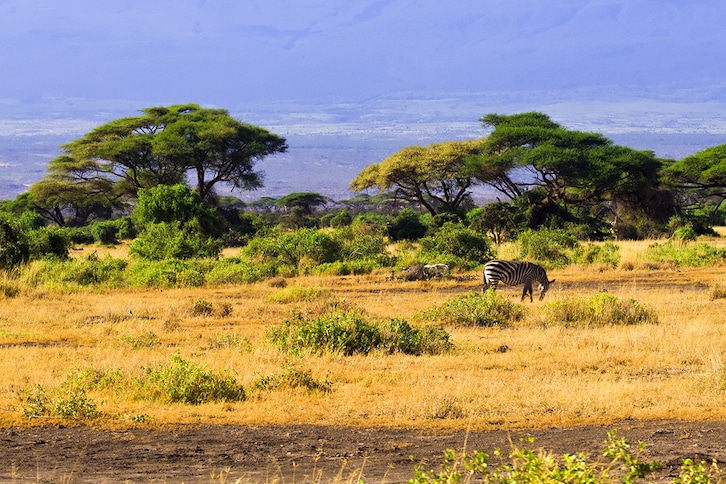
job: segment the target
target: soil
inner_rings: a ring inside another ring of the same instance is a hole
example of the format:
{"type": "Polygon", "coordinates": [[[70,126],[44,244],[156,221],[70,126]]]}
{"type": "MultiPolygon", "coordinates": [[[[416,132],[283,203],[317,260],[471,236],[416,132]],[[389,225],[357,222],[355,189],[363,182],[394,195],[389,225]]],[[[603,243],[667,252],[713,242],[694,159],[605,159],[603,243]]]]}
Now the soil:
{"type": "Polygon", "coordinates": [[[440,469],[445,449],[483,451],[492,456],[490,464],[497,465],[493,450],[500,448],[506,457],[513,445],[551,452],[556,455],[584,452],[594,461],[602,454],[608,431],[617,427],[619,438],[624,438],[632,444],[631,451],[636,452],[639,440],[646,444],[641,460],[649,462],[655,460],[666,466],[656,474],[657,482],[671,482],[685,458],[718,463],[721,468],[726,462],[726,422],[643,421],[629,420],[613,425],[519,431],[468,432],[464,431],[429,431],[381,428],[358,428],[306,425],[284,426],[191,426],[162,430],[141,429],[105,430],[86,427],[47,426],[25,429],[0,429],[0,482],[107,483],[127,482],[202,483],[216,482],[265,483],[317,483],[340,482],[397,483],[413,478],[416,463],[427,469],[440,469]],[[527,443],[527,437],[533,437],[533,443],[527,443]]]}

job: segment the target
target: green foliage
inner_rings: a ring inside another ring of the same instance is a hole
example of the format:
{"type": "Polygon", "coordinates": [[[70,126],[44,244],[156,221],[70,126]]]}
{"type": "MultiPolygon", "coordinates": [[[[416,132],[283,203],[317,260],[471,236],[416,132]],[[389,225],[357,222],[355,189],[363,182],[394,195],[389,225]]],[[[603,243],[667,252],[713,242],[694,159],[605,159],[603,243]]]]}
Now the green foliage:
{"type": "Polygon", "coordinates": [[[184,260],[170,258],[156,261],[141,260],[131,265],[128,274],[128,283],[133,286],[150,287],[199,287],[205,283],[205,274],[210,271],[210,267],[206,260],[184,260]]]}
{"type": "Polygon", "coordinates": [[[198,257],[217,257],[223,248],[220,240],[205,236],[194,230],[189,231],[178,222],[162,222],[149,225],[130,245],[130,253],[144,259],[158,261],[166,259],[188,259],[198,257]]]}
{"type": "Polygon", "coordinates": [[[23,231],[19,220],[7,214],[0,214],[0,269],[12,269],[25,262],[30,258],[30,249],[25,232],[23,231]]]}
{"type": "Polygon", "coordinates": [[[542,310],[544,322],[549,325],[582,326],[587,327],[613,325],[658,324],[658,315],[654,309],[631,298],[622,300],[615,296],[605,293],[600,293],[587,297],[579,297],[555,300],[547,303],[542,310]]]}
{"type": "Polygon", "coordinates": [[[388,225],[388,234],[393,241],[402,240],[417,240],[425,236],[427,229],[426,225],[422,223],[420,215],[411,209],[407,208],[399,212],[388,225]]]}
{"type": "Polygon", "coordinates": [[[350,355],[358,353],[367,354],[376,349],[391,352],[402,352],[408,354],[432,354],[447,350],[450,346],[448,334],[443,331],[414,328],[402,320],[392,320],[387,326],[369,322],[358,312],[334,312],[312,319],[306,319],[299,314],[268,330],[268,337],[271,342],[285,351],[295,353],[306,351],[317,353],[328,351],[350,355]]]}
{"type": "Polygon", "coordinates": [[[686,241],[695,241],[698,235],[691,224],[677,228],[672,235],[675,240],[686,241]]]}
{"type": "Polygon", "coordinates": [[[705,243],[683,244],[670,241],[665,243],[655,243],[649,246],[643,255],[647,260],[674,263],[678,266],[700,267],[714,265],[722,263],[726,260],[726,248],[718,248],[705,243]]]}
{"type": "Polygon", "coordinates": [[[21,411],[27,418],[51,417],[78,420],[88,420],[100,417],[103,413],[98,410],[96,402],[87,396],[87,390],[109,384],[110,379],[99,376],[94,372],[72,371],[67,374],[65,383],[60,387],[50,391],[37,383],[32,389],[20,391],[18,396],[21,402],[21,411]]]}
{"type": "Polygon", "coordinates": [[[331,217],[329,222],[329,226],[335,228],[347,227],[352,224],[353,219],[349,213],[346,209],[342,209],[336,214],[331,217]]]}
{"type": "Polygon", "coordinates": [[[606,242],[601,244],[589,243],[583,246],[579,244],[574,250],[571,257],[573,262],[584,264],[603,264],[615,268],[620,264],[621,258],[621,251],[619,246],[611,242],[606,242]]]}
{"type": "Polygon", "coordinates": [[[67,230],[55,227],[43,227],[30,231],[26,233],[32,259],[41,259],[45,257],[50,256],[60,259],[67,259],[72,242],[67,230]]]}
{"type": "Polygon", "coordinates": [[[393,318],[386,324],[382,324],[380,328],[383,348],[390,353],[394,353],[398,352],[411,355],[438,354],[444,353],[450,350],[453,346],[450,340],[450,335],[442,328],[428,326],[424,327],[417,327],[412,325],[402,318],[393,318]]]}
{"type": "Polygon", "coordinates": [[[439,321],[445,324],[461,326],[507,326],[521,319],[525,313],[521,304],[515,303],[504,297],[497,294],[494,290],[490,289],[484,293],[472,292],[458,296],[441,304],[425,310],[415,316],[416,318],[432,321],[439,321]]]}
{"type": "Polygon", "coordinates": [[[517,240],[520,247],[520,253],[519,258],[522,260],[528,260],[542,266],[546,269],[559,268],[567,266],[571,261],[570,257],[567,253],[578,246],[578,242],[576,238],[566,231],[561,229],[542,229],[537,231],[528,230],[520,234],[517,240]]]}
{"type": "Polygon", "coordinates": [[[118,242],[119,227],[117,221],[107,221],[103,222],[97,222],[91,225],[91,232],[95,242],[105,245],[112,245],[118,242]]]}
{"type": "Polygon", "coordinates": [[[264,263],[256,263],[236,257],[231,257],[215,261],[214,265],[211,269],[205,276],[205,280],[210,284],[241,284],[258,282],[267,278],[273,277],[278,274],[279,267],[274,263],[270,262],[264,263]]]}
{"type": "Polygon", "coordinates": [[[436,261],[438,263],[445,263],[452,267],[471,269],[495,257],[489,239],[481,234],[459,224],[447,223],[433,235],[425,237],[420,240],[421,247],[419,259],[436,261]]]}
{"type": "Polygon", "coordinates": [[[229,316],[232,312],[232,306],[228,303],[214,304],[202,298],[197,298],[191,302],[190,312],[192,316],[196,316],[207,317],[211,316],[224,317],[229,316]]]}
{"type": "Polygon", "coordinates": [[[102,285],[110,287],[123,287],[127,284],[126,273],[128,261],[108,256],[100,258],[92,254],[85,258],[60,260],[46,259],[31,263],[20,275],[21,280],[33,286],[37,286],[45,284],[55,284],[75,286],[102,285]]]}
{"type": "MultiPolygon", "coordinates": [[[[608,460],[589,461],[588,456],[582,453],[557,456],[543,450],[535,452],[526,446],[512,446],[509,463],[505,462],[497,467],[492,467],[489,462],[489,455],[480,451],[456,453],[453,449],[447,449],[444,453],[444,462],[440,470],[428,470],[419,464],[415,468],[415,477],[409,480],[408,484],[438,484],[464,482],[479,482],[483,484],[552,484],[559,483],[582,484],[635,484],[649,478],[658,470],[662,469],[663,465],[656,461],[646,462],[642,460],[645,443],[640,441],[636,451],[631,450],[631,444],[623,438],[618,439],[616,430],[611,430],[608,435],[602,456],[608,460]]],[[[682,464],[680,475],[671,482],[680,484],[711,482],[711,476],[720,477],[720,471],[709,472],[701,465],[694,465],[691,460],[687,460],[682,464]]],[[[501,451],[497,448],[494,453],[498,458],[503,459],[501,451]]],[[[526,444],[532,444],[534,439],[528,439],[526,444]]]]}
{"type": "Polygon", "coordinates": [[[244,401],[246,397],[245,388],[231,375],[224,372],[211,372],[199,365],[184,359],[178,353],[171,356],[167,364],[156,368],[150,368],[146,370],[146,374],[139,382],[139,397],[152,399],[170,403],[183,403],[195,405],[218,401],[244,401]]]}
{"type": "Polygon", "coordinates": [[[325,263],[334,262],[341,257],[341,243],[333,238],[330,234],[314,229],[300,229],[295,231],[282,232],[276,231],[265,236],[253,238],[247,246],[242,249],[242,254],[258,263],[273,262],[277,265],[289,265],[302,272],[313,266],[325,263]]]}

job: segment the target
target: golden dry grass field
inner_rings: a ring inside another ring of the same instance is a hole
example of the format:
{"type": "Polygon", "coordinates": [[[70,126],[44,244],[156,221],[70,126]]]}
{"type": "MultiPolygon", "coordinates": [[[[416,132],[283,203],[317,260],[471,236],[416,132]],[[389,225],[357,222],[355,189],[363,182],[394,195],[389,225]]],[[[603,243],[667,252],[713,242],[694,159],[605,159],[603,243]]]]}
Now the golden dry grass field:
{"type": "MultiPolygon", "coordinates": [[[[73,372],[90,370],[136,377],[167,362],[175,354],[210,370],[229,372],[248,389],[246,401],[196,405],[162,403],[134,398],[132,394],[110,388],[88,393],[103,415],[88,423],[105,428],[154,427],[184,423],[237,424],[322,424],[480,430],[609,424],[626,419],[660,419],[709,420],[726,419],[726,299],[709,297],[715,285],[726,285],[726,265],[679,269],[671,264],[647,265],[638,256],[649,242],[622,243],[623,261],[615,270],[597,266],[574,266],[548,273],[556,281],[543,301],[525,302],[525,318],[511,327],[446,327],[455,349],[436,356],[412,356],[379,352],[350,356],[332,353],[295,355],[285,353],[267,341],[267,330],[296,313],[316,315],[336,306],[360,310],[373,319],[404,318],[417,325],[437,323],[416,321],[415,314],[465,293],[482,289],[479,271],[439,281],[392,281],[388,271],[364,276],[301,277],[286,279],[283,289],[279,279],[255,284],[183,289],[133,289],[66,291],[47,289],[26,289],[13,297],[0,297],[0,427],[41,425],[58,422],[52,417],[30,419],[23,414],[20,396],[38,385],[48,389],[60,388],[73,372]],[[659,317],[656,324],[579,327],[542,324],[541,312],[549,301],[604,292],[652,307],[659,317]],[[330,392],[291,388],[253,390],[255,383],[293,368],[329,385],[330,392]],[[314,288],[316,297],[290,302],[275,296],[292,288],[314,288]],[[200,299],[214,308],[211,314],[198,315],[193,309],[200,299]]],[[[518,304],[522,287],[500,287],[499,292],[518,304]]],[[[708,243],[724,246],[722,239],[708,239],[708,243]]],[[[86,249],[103,253],[102,247],[86,249]]]]}

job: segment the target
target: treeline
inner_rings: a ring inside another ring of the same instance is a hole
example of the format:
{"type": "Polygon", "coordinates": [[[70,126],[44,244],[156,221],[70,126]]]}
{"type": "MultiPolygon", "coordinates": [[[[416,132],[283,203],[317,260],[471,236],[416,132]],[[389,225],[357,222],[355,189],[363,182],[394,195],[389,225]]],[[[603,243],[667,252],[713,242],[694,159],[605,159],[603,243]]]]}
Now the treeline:
{"type": "Polygon", "coordinates": [[[468,270],[494,256],[493,244],[512,241],[549,247],[540,256],[530,253],[519,254],[551,266],[576,255],[563,256],[567,251],[582,250],[582,242],[674,236],[685,240],[713,232],[712,227],[724,224],[726,213],[722,203],[726,193],[726,145],[714,147],[679,161],[656,158],[653,153],[616,145],[600,134],[568,130],[541,113],[506,115],[490,114],[481,118],[482,126],[491,132],[482,139],[408,147],[362,170],[350,184],[357,196],[336,202],[318,193],[292,193],[279,199],[265,198],[247,204],[234,197],[217,197],[214,187],[223,182],[245,191],[261,186],[264,178],[254,165],[268,155],[287,151],[286,140],[261,128],[238,122],[223,110],[202,108],[194,104],[144,109],[142,115],[111,122],[62,147],[63,153],[49,164],[47,176],[18,197],[0,204],[0,268],[12,268],[28,261],[51,258],[66,259],[73,244],[115,244],[128,239],[132,256],[144,261],[215,259],[224,247],[242,247],[239,265],[252,267],[246,279],[323,271],[334,273],[358,273],[405,264],[436,262],[468,270]],[[476,185],[487,185],[502,194],[496,201],[477,207],[470,194],[476,185]],[[391,243],[401,247],[415,241],[415,249],[392,254],[391,243]]]}

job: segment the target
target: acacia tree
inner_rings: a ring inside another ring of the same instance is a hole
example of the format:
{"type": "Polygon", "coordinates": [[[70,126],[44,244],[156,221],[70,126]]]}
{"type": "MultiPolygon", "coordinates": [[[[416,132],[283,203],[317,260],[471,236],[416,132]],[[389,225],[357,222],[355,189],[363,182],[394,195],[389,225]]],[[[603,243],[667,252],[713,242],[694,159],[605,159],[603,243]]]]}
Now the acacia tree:
{"type": "Polygon", "coordinates": [[[668,181],[676,187],[681,190],[687,205],[702,203],[709,199],[715,200],[719,206],[726,198],[726,143],[706,149],[673,163],[664,170],[664,174],[668,181]]]}
{"type": "Polygon", "coordinates": [[[543,193],[542,203],[553,210],[570,209],[596,217],[603,215],[597,211],[604,208],[612,212],[617,204],[640,205],[653,196],[660,188],[659,172],[664,162],[648,151],[640,151],[614,144],[601,134],[568,130],[541,113],[532,112],[512,115],[489,114],[481,118],[482,125],[493,130],[484,145],[484,154],[477,159],[477,179],[495,188],[510,199],[521,197],[526,191],[537,190],[543,193]]]}
{"type": "Polygon", "coordinates": [[[481,153],[482,140],[470,140],[468,141],[455,141],[429,145],[425,147],[419,146],[406,147],[390,156],[379,163],[375,163],[363,169],[350,184],[351,190],[358,191],[375,188],[382,191],[393,189],[397,196],[408,201],[418,203],[433,215],[440,213],[458,213],[470,199],[470,190],[474,182],[470,160],[472,156],[481,153]]]}
{"type": "Polygon", "coordinates": [[[54,183],[58,189],[54,193],[61,194],[61,183],[94,193],[102,191],[109,201],[122,197],[135,197],[139,189],[185,182],[188,175],[192,174],[196,184],[196,190],[202,199],[211,200],[216,185],[223,182],[231,184],[235,189],[247,190],[262,186],[262,175],[254,170],[256,162],[270,154],[287,151],[285,139],[256,126],[245,124],[232,118],[226,110],[203,108],[195,104],[145,108],[140,116],[123,118],[99,126],[81,138],[62,146],[63,154],[49,164],[49,174],[43,184],[54,183]]]}

